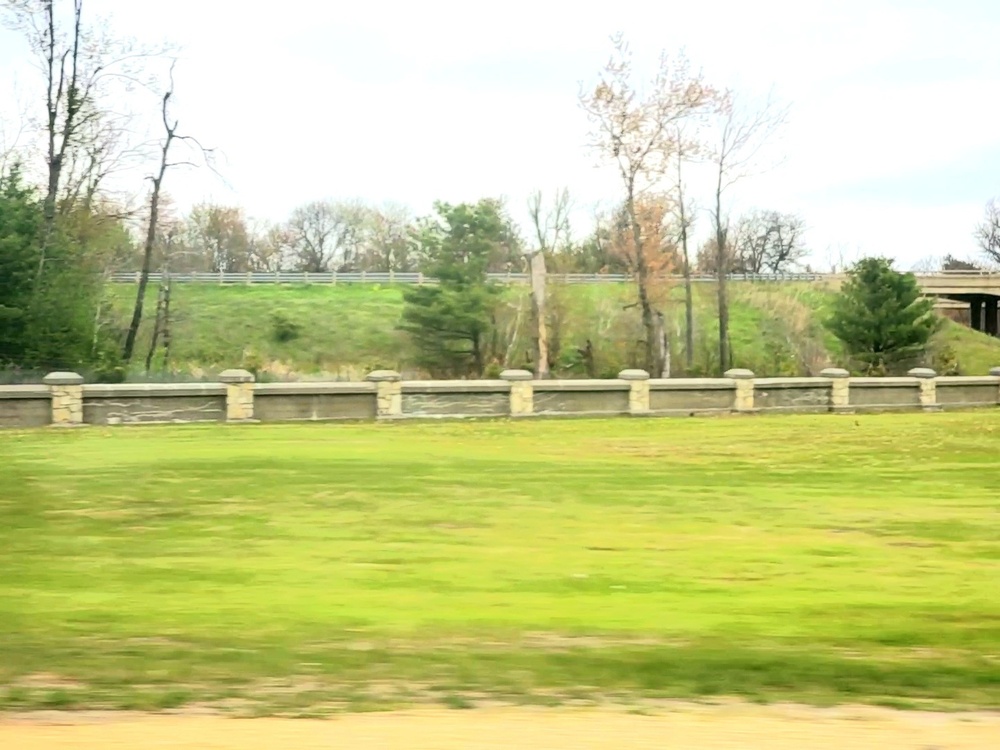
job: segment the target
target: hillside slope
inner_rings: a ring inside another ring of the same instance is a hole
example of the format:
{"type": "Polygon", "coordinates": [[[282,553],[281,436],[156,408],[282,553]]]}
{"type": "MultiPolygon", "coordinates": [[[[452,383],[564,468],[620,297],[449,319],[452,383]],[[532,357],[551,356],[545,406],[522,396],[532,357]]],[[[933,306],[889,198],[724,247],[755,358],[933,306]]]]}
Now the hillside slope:
{"type": "MultiPolygon", "coordinates": [[[[413,377],[421,375],[411,366],[412,354],[406,335],[397,329],[402,309],[402,287],[373,285],[301,286],[272,285],[230,286],[176,284],[172,292],[172,347],[169,371],[162,375],[171,379],[202,378],[228,367],[243,367],[256,371],[262,378],[291,379],[330,377],[356,380],[372,369],[393,368],[413,377]]],[[[765,376],[810,374],[843,361],[838,343],[822,326],[832,292],[812,284],[738,283],[732,286],[731,337],[735,364],[765,376]]],[[[642,333],[635,309],[625,309],[635,292],[626,284],[551,286],[552,337],[558,350],[557,374],[608,377],[635,362],[642,333]]],[[[715,289],[710,285],[697,285],[695,303],[695,342],[692,368],[685,368],[682,289],[673,289],[674,302],[667,311],[674,374],[702,375],[714,372],[717,360],[715,289]]],[[[1000,341],[946,320],[929,354],[929,365],[964,374],[983,374],[1000,363],[1000,341]]],[[[525,365],[530,344],[528,299],[525,287],[510,288],[498,320],[502,334],[496,346],[498,364],[525,365]]],[[[155,308],[155,290],[151,291],[137,353],[140,369],[148,348],[155,308]]],[[[124,315],[136,287],[124,284],[112,288],[113,302],[124,315]]]]}

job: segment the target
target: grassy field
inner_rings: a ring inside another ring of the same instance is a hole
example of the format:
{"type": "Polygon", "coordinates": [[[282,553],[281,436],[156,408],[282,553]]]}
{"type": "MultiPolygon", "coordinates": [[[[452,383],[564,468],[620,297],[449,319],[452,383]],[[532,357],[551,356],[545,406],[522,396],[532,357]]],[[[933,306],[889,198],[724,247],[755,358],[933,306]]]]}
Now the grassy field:
{"type": "MultiPolygon", "coordinates": [[[[414,374],[408,340],[397,328],[402,308],[402,286],[303,286],[269,285],[220,287],[211,285],[177,284],[173,292],[173,364],[176,376],[206,377],[228,367],[242,366],[272,378],[327,377],[359,378],[373,369],[390,368],[414,374]],[[277,318],[299,327],[299,337],[281,342],[275,334],[277,318]]],[[[732,284],[732,342],[736,365],[766,376],[807,374],[844,361],[837,342],[823,327],[831,292],[813,284],[732,284]]],[[[614,376],[621,368],[634,365],[641,332],[634,310],[623,310],[633,292],[629,286],[609,284],[562,286],[551,286],[550,308],[559,321],[552,334],[562,342],[557,370],[566,375],[584,374],[578,351],[589,339],[593,345],[597,375],[614,376]]],[[[941,369],[936,359],[952,364],[961,374],[983,374],[1000,363],[1000,341],[948,321],[931,348],[930,364],[941,369]]],[[[694,367],[691,375],[711,374],[716,370],[717,344],[714,289],[709,284],[696,285],[694,367]]],[[[529,307],[523,287],[511,288],[499,320],[503,335],[513,341],[513,364],[519,364],[529,345],[527,318],[529,307]]],[[[667,329],[672,341],[675,373],[684,369],[682,290],[674,289],[674,302],[667,310],[667,329]]],[[[155,293],[153,289],[138,352],[144,361],[155,309],[155,293]]],[[[114,300],[124,316],[130,305],[135,286],[122,284],[113,289],[114,300]]]]}
{"type": "Polygon", "coordinates": [[[789,416],[746,419],[489,422],[244,427],[212,426],[0,432],[0,708],[166,708],[206,701],[244,712],[310,714],[432,701],[459,708],[495,701],[554,704],[579,700],[735,695],[758,701],[859,702],[951,708],[1000,704],[1000,500],[1000,430],[993,410],[976,413],[845,417],[789,416]]]}

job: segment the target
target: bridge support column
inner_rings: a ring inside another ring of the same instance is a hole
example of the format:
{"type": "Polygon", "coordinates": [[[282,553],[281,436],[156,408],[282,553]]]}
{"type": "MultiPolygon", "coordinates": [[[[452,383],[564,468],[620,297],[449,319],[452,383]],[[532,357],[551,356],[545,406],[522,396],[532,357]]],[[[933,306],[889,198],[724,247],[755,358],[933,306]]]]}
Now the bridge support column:
{"type": "Polygon", "coordinates": [[[983,302],[981,298],[977,297],[970,298],[970,327],[976,331],[982,331],[982,312],[983,302]]]}
{"type": "Polygon", "coordinates": [[[986,297],[984,304],[984,329],[987,334],[996,337],[998,334],[998,298],[994,297],[986,297]]]}

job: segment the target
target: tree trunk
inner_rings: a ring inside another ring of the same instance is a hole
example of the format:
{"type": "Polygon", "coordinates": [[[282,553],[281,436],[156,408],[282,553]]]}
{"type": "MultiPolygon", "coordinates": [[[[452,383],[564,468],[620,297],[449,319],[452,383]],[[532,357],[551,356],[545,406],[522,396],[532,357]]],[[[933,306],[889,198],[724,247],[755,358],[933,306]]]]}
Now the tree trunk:
{"type": "Polygon", "coordinates": [[[640,225],[635,212],[634,198],[630,195],[627,202],[628,215],[631,223],[636,255],[636,277],[641,317],[645,335],[644,355],[646,368],[651,377],[658,378],[662,376],[661,364],[662,358],[656,327],[656,313],[653,309],[648,295],[649,271],[645,258],[640,225]]]}
{"type": "Polygon", "coordinates": [[[145,296],[151,265],[157,229],[161,186],[166,172],[170,165],[168,159],[171,143],[176,136],[177,122],[170,124],[168,118],[168,104],[173,92],[173,68],[171,65],[171,86],[162,98],[162,115],[166,136],[161,148],[161,159],[158,172],[152,180],[153,186],[150,201],[150,212],[145,241],[143,260],[135,304],[123,351],[123,358],[125,365],[129,363],[133,354],[136,340],[142,317],[145,296]]]}
{"type": "Polygon", "coordinates": [[[481,378],[485,369],[484,366],[481,339],[479,332],[474,332],[471,338],[473,359],[474,373],[477,378],[481,378]]]}
{"type": "Polygon", "coordinates": [[[164,157],[159,175],[154,179],[150,205],[150,214],[145,242],[143,260],[135,304],[122,355],[125,365],[129,363],[132,357],[138,332],[142,318],[145,295],[148,283],[155,240],[160,193],[160,187],[166,168],[166,149],[164,149],[164,157]]]}
{"type": "Polygon", "coordinates": [[[670,378],[671,361],[669,344],[664,323],[664,317],[662,313],[656,312],[657,345],[659,354],[658,368],[661,377],[670,378]]]}
{"type": "Polygon", "coordinates": [[[683,259],[683,271],[685,290],[685,363],[686,369],[689,373],[693,370],[694,358],[694,327],[693,304],[693,289],[688,240],[688,234],[682,194],[681,199],[681,239],[683,259]]]}
{"type": "Polygon", "coordinates": [[[546,265],[543,251],[540,250],[530,256],[531,293],[532,299],[532,310],[535,332],[534,340],[535,348],[534,354],[536,366],[536,379],[545,379],[549,378],[549,351],[546,312],[546,265]]]}
{"type": "Polygon", "coordinates": [[[154,357],[161,330],[163,309],[164,307],[164,287],[161,283],[158,293],[156,310],[153,331],[150,344],[145,361],[145,371],[148,375],[151,369],[152,361],[154,357]]]}
{"type": "Polygon", "coordinates": [[[684,192],[683,175],[683,164],[684,154],[682,150],[677,153],[677,183],[679,214],[681,230],[681,240],[685,294],[685,368],[688,374],[693,370],[694,360],[694,337],[693,290],[689,249],[689,235],[684,192]]]}
{"type": "Polygon", "coordinates": [[[726,247],[727,241],[727,233],[724,227],[721,211],[722,173],[720,169],[715,198],[716,252],[718,305],[719,343],[719,366],[720,374],[729,369],[731,355],[729,345],[729,311],[727,289],[727,272],[728,268],[726,247]]]}
{"type": "Polygon", "coordinates": [[[170,323],[170,301],[171,291],[169,271],[165,271],[164,300],[163,329],[163,347],[164,351],[163,358],[163,371],[169,370],[170,353],[172,338],[170,323]]]}

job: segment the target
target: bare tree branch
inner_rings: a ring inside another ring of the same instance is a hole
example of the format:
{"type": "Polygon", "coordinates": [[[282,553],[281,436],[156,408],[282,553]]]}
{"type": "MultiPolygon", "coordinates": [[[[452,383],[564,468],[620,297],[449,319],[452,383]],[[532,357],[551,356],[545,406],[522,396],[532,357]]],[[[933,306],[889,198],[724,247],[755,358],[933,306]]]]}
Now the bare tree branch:
{"type": "Polygon", "coordinates": [[[646,332],[646,366],[655,377],[659,377],[666,357],[659,349],[664,339],[659,321],[660,316],[650,297],[650,286],[654,270],[644,239],[644,230],[639,205],[645,195],[656,190],[672,166],[674,158],[681,147],[677,140],[678,126],[685,121],[699,118],[708,112],[716,97],[715,91],[706,85],[701,74],[692,72],[683,54],[672,60],[665,53],[661,54],[657,71],[644,93],[633,82],[632,53],[621,35],[612,36],[613,52],[592,91],[581,91],[580,103],[594,127],[591,146],[602,158],[615,164],[624,189],[624,212],[630,226],[635,265],[635,275],[643,325],[646,332]]]}
{"type": "Polygon", "coordinates": [[[1000,266],[1000,203],[995,199],[990,199],[986,205],[983,220],[975,227],[974,237],[983,256],[993,267],[1000,266]]]}
{"type": "MultiPolygon", "coordinates": [[[[169,68],[169,85],[161,100],[161,117],[165,134],[161,144],[161,150],[158,171],[150,177],[152,185],[149,214],[143,254],[143,260],[133,313],[123,350],[123,359],[127,364],[132,357],[139,328],[141,323],[146,290],[157,233],[162,184],[167,171],[177,164],[169,160],[170,149],[176,140],[198,143],[194,138],[178,134],[179,122],[175,117],[172,122],[169,113],[169,105],[174,92],[174,61],[169,68]]],[[[203,149],[203,155],[208,156],[203,149]]]]}
{"type": "Polygon", "coordinates": [[[723,206],[724,194],[737,182],[751,173],[757,166],[757,160],[763,146],[786,120],[788,109],[779,107],[770,95],[761,108],[754,110],[743,107],[732,91],[726,91],[718,101],[717,119],[718,135],[711,157],[716,173],[714,204],[711,213],[714,226],[717,276],[720,372],[728,369],[733,362],[729,338],[729,308],[726,277],[729,264],[729,218],[723,206]]]}

